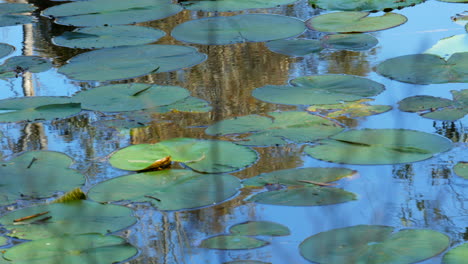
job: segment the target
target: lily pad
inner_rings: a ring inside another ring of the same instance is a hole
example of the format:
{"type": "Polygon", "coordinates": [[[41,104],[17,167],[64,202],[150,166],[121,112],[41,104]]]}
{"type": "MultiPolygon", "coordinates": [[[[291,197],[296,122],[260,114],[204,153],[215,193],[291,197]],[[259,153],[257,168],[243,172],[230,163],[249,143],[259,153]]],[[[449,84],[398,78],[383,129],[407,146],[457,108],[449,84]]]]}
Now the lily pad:
{"type": "Polygon", "coordinates": [[[229,230],[230,233],[234,235],[257,236],[285,236],[290,235],[290,231],[287,227],[277,223],[266,221],[250,221],[232,226],[229,230]]]}
{"type": "Polygon", "coordinates": [[[376,264],[381,263],[404,264],[418,262],[435,256],[445,250],[449,245],[449,239],[446,235],[432,230],[418,229],[408,229],[395,232],[393,227],[385,226],[360,225],[341,228],[319,233],[308,238],[301,243],[299,247],[301,255],[311,262],[336,264],[347,263],[361,263],[376,264]]]}
{"type": "Polygon", "coordinates": [[[439,1],[453,3],[468,3],[468,0],[437,0],[439,1]]]}
{"type": "Polygon", "coordinates": [[[455,53],[468,52],[468,34],[461,34],[459,35],[452,36],[440,40],[433,46],[429,49],[423,53],[432,54],[445,58],[448,58],[455,53]]]}
{"type": "Polygon", "coordinates": [[[100,81],[121,80],[145,75],[158,72],[168,72],[196,65],[202,62],[206,59],[206,55],[198,52],[196,48],[173,45],[136,45],[134,46],[128,46],[112,48],[106,48],[83,53],[70,59],[68,64],[59,68],[59,72],[66,75],[70,78],[78,80],[91,80],[100,81]]]}
{"type": "Polygon", "coordinates": [[[464,243],[448,251],[444,256],[442,263],[445,264],[461,264],[465,263],[468,258],[468,243],[464,243]]]}
{"type": "Polygon", "coordinates": [[[20,3],[0,3],[0,27],[9,26],[31,23],[32,21],[32,16],[18,15],[22,13],[26,13],[34,11],[36,7],[30,4],[20,3]]]}
{"type": "Polygon", "coordinates": [[[386,13],[381,16],[375,16],[369,17],[370,12],[353,12],[339,12],[331,13],[315,16],[306,21],[306,26],[313,30],[325,32],[355,33],[369,32],[378,31],[398,26],[406,22],[407,18],[401,14],[391,13],[386,13]]]}
{"type": "Polygon", "coordinates": [[[468,179],[468,162],[458,162],[454,167],[454,172],[459,176],[463,178],[468,179]]]}
{"type": "Polygon", "coordinates": [[[284,85],[280,86],[274,85],[267,85],[256,89],[251,93],[256,98],[267,102],[279,104],[302,105],[327,104],[335,104],[343,102],[356,101],[364,98],[379,95],[384,89],[384,85],[366,78],[351,75],[337,74],[329,74],[325,75],[314,75],[301,77],[291,80],[289,85],[284,85]]]}
{"type": "Polygon", "coordinates": [[[436,135],[413,130],[397,129],[365,129],[361,130],[352,130],[344,132],[325,140],[319,141],[319,145],[309,146],[304,149],[306,153],[317,159],[338,163],[355,164],[390,164],[407,163],[419,161],[431,158],[435,154],[449,150],[452,146],[451,141],[446,138],[436,135]]]}
{"type": "Polygon", "coordinates": [[[5,215],[0,218],[0,224],[9,231],[8,235],[17,238],[34,240],[42,238],[52,237],[66,235],[73,235],[91,233],[99,233],[104,234],[109,233],[126,228],[134,224],[136,221],[131,209],[123,206],[107,204],[102,204],[84,200],[71,201],[73,202],[47,204],[29,207],[14,211],[5,215]],[[20,222],[20,219],[29,217],[39,215],[20,222]]]}
{"type": "Polygon", "coordinates": [[[410,112],[419,112],[421,116],[428,118],[437,120],[450,121],[454,121],[464,117],[468,112],[468,89],[458,91],[451,91],[453,96],[453,100],[438,97],[428,96],[415,96],[406,98],[399,102],[399,109],[403,111],[410,112]]]}
{"type": "Polygon", "coordinates": [[[246,236],[236,235],[219,235],[206,239],[201,242],[200,247],[214,249],[233,250],[250,249],[257,248],[265,246],[269,244],[269,242],[265,241],[255,238],[246,236]]]}
{"type": "Polygon", "coordinates": [[[8,249],[3,257],[10,260],[15,264],[30,264],[59,263],[76,264],[89,263],[91,259],[93,263],[110,264],[122,261],[131,257],[137,254],[137,249],[126,242],[123,238],[115,236],[105,236],[97,234],[85,234],[76,236],[62,236],[36,240],[20,244],[8,249]]]}
{"type": "Polygon", "coordinates": [[[0,205],[5,205],[13,203],[18,199],[37,198],[47,198],[59,192],[71,190],[84,184],[85,180],[84,176],[75,170],[68,168],[73,163],[72,159],[66,155],[61,153],[49,151],[29,151],[8,161],[4,161],[0,163],[0,175],[2,175],[0,182],[0,205]]]}
{"type": "Polygon", "coordinates": [[[182,9],[179,5],[174,4],[169,0],[140,0],[136,1],[118,0],[92,0],[88,1],[82,1],[62,4],[45,9],[42,13],[42,15],[55,18],[55,22],[59,24],[76,26],[81,27],[111,25],[121,25],[162,19],[179,13],[182,9]]]}
{"type": "Polygon", "coordinates": [[[351,1],[347,0],[309,0],[309,2],[313,8],[319,8],[329,10],[354,11],[376,11],[396,9],[400,9],[404,7],[413,6],[420,3],[424,2],[426,0],[362,0],[355,0],[351,1]]]}
{"type": "Polygon", "coordinates": [[[267,262],[252,260],[238,260],[234,261],[225,262],[222,264],[272,264],[271,262],[267,262]]]}
{"type": "Polygon", "coordinates": [[[232,172],[246,167],[257,161],[257,153],[253,150],[247,147],[238,145],[231,142],[218,140],[201,140],[189,138],[176,138],[167,140],[154,144],[143,144],[133,145],[122,149],[114,153],[109,160],[113,167],[125,170],[139,171],[147,168],[155,161],[171,155],[173,161],[181,162],[196,171],[211,173],[232,172]]]}
{"type": "Polygon", "coordinates": [[[91,49],[133,45],[146,44],[156,41],[165,35],[165,32],[161,30],[148,27],[129,25],[121,25],[119,26],[102,26],[82,28],[77,29],[71,32],[66,32],[59,36],[52,39],[55,45],[73,48],[91,49]]]}
{"type": "Polygon", "coordinates": [[[45,71],[51,68],[52,66],[51,62],[43,58],[35,56],[17,56],[7,59],[0,67],[0,78],[8,78],[17,77],[24,72],[28,72],[37,73],[45,71]]]}
{"type": "Polygon", "coordinates": [[[304,22],[296,18],[278,15],[266,14],[244,14],[242,15],[212,17],[188,21],[176,26],[171,33],[173,37],[180,41],[199,44],[212,45],[222,45],[246,42],[260,42],[291,37],[301,34],[305,29],[304,22]]]}
{"type": "Polygon", "coordinates": [[[239,11],[247,9],[263,8],[267,8],[276,7],[282,5],[290,4],[295,2],[298,0],[271,0],[267,1],[249,0],[215,0],[217,1],[209,0],[184,0],[179,2],[183,7],[187,9],[196,11],[219,12],[226,12],[239,11]]]}
{"type": "Polygon", "coordinates": [[[12,53],[15,49],[15,47],[5,43],[0,43],[0,58],[2,58],[12,53]]]}
{"type": "Polygon", "coordinates": [[[343,103],[339,104],[321,105],[314,105],[307,108],[306,110],[314,113],[318,113],[323,116],[331,118],[350,118],[363,117],[383,113],[388,111],[392,109],[392,107],[387,105],[371,105],[367,103],[375,100],[369,99],[363,99],[353,102],[343,103]]]}
{"type": "Polygon", "coordinates": [[[181,87],[175,86],[164,86],[140,83],[128,83],[126,84],[118,84],[106,85],[77,93],[72,97],[72,101],[81,103],[83,109],[107,112],[113,112],[132,111],[168,105],[184,99],[190,95],[189,91],[181,87]]]}
{"type": "Polygon", "coordinates": [[[270,146],[273,145],[282,145],[290,141],[301,143],[313,141],[329,137],[342,131],[343,127],[329,120],[322,117],[299,111],[288,111],[284,112],[270,112],[267,116],[251,115],[221,121],[210,126],[204,131],[210,135],[222,135],[248,133],[253,134],[243,138],[236,143],[243,145],[270,146]]]}
{"type": "Polygon", "coordinates": [[[196,113],[209,112],[212,108],[207,101],[196,97],[189,96],[184,99],[178,101],[168,105],[160,106],[153,108],[149,109],[149,111],[153,111],[158,113],[177,112],[189,112],[196,113]]]}
{"type": "Polygon", "coordinates": [[[266,45],[270,50],[274,52],[291,56],[304,56],[312,53],[319,52],[324,49],[349,50],[361,51],[369,49],[377,45],[378,41],[376,38],[368,34],[335,34],[325,36],[319,40],[311,39],[298,39],[276,40],[267,42],[266,45]]]}
{"type": "Polygon", "coordinates": [[[381,63],[377,67],[377,72],[382,75],[388,78],[402,82],[408,83],[419,84],[458,83],[464,83],[468,82],[468,52],[461,53],[455,53],[447,60],[436,55],[430,54],[419,54],[407,55],[389,59],[381,63]]]}
{"type": "Polygon", "coordinates": [[[79,103],[71,102],[70,98],[64,97],[40,96],[42,97],[22,97],[0,100],[0,110],[4,110],[4,113],[0,113],[0,122],[36,121],[39,120],[50,120],[68,117],[78,113],[81,111],[81,107],[79,103]]]}
{"type": "Polygon", "coordinates": [[[240,187],[240,180],[233,176],[228,174],[201,174],[188,170],[183,170],[167,169],[169,170],[155,171],[127,175],[111,179],[103,182],[91,188],[88,194],[91,199],[101,202],[114,201],[149,202],[160,210],[174,210],[191,209],[220,203],[229,198],[235,195],[240,187]]]}

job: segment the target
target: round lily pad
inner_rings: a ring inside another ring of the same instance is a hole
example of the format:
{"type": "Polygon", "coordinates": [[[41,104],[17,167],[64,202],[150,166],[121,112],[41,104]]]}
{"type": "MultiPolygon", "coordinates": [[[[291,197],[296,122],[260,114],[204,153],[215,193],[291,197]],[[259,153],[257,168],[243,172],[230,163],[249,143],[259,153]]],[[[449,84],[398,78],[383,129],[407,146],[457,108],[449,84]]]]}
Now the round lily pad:
{"type": "Polygon", "coordinates": [[[212,108],[209,103],[205,100],[195,97],[190,96],[178,101],[168,105],[160,106],[149,109],[151,111],[153,111],[159,113],[165,113],[173,111],[178,112],[189,112],[196,113],[209,112],[212,108]]]}
{"type": "Polygon", "coordinates": [[[392,107],[387,105],[371,105],[366,102],[373,101],[372,99],[363,99],[354,102],[350,102],[338,104],[320,105],[313,105],[307,108],[307,111],[318,113],[323,116],[331,118],[353,118],[374,115],[386,112],[392,109],[392,107]]]}
{"type": "Polygon", "coordinates": [[[468,243],[464,243],[450,250],[444,255],[442,263],[445,264],[461,264],[465,263],[468,258],[468,243]]]}
{"type": "Polygon", "coordinates": [[[175,86],[163,86],[140,83],[128,83],[126,84],[115,84],[102,86],[77,93],[73,96],[72,101],[81,103],[83,109],[93,110],[107,112],[133,111],[171,104],[184,99],[190,95],[189,91],[181,87],[175,86]]]}
{"type": "Polygon", "coordinates": [[[86,80],[105,81],[126,79],[145,75],[158,72],[168,72],[196,65],[202,62],[206,59],[206,55],[198,52],[195,48],[175,45],[136,45],[134,46],[128,46],[112,48],[106,48],[92,51],[81,54],[70,59],[68,64],[60,67],[58,71],[72,79],[81,80],[86,80]]]}
{"type": "Polygon", "coordinates": [[[325,140],[321,141],[316,146],[309,146],[304,149],[306,153],[317,159],[338,163],[355,164],[393,164],[414,162],[424,160],[430,158],[435,154],[449,150],[452,146],[451,141],[446,138],[436,135],[413,130],[397,129],[365,129],[361,130],[352,130],[344,132],[325,140]]]}
{"type": "Polygon", "coordinates": [[[211,12],[226,12],[239,11],[247,9],[262,8],[267,8],[274,7],[282,5],[290,4],[298,0],[272,0],[268,1],[248,0],[215,0],[217,1],[209,0],[189,0],[187,1],[180,1],[180,4],[185,8],[191,10],[197,11],[199,10],[211,12]]]}
{"type": "Polygon", "coordinates": [[[18,199],[39,198],[44,198],[49,197],[59,192],[68,191],[84,184],[85,180],[84,176],[75,170],[68,168],[73,163],[72,159],[66,155],[58,152],[46,151],[29,151],[14,158],[8,161],[4,161],[0,163],[0,175],[3,175],[0,180],[0,205],[5,205],[13,203],[18,199]]]}
{"type": "Polygon", "coordinates": [[[384,90],[384,85],[366,78],[351,75],[337,74],[328,74],[326,75],[314,75],[301,77],[291,80],[289,85],[278,86],[276,85],[267,85],[256,89],[251,93],[256,98],[267,102],[280,104],[301,105],[326,104],[336,104],[345,101],[356,101],[366,97],[376,96],[384,90]]]}
{"type": "Polygon", "coordinates": [[[37,73],[45,71],[51,68],[52,66],[51,62],[43,58],[35,56],[17,56],[7,59],[0,67],[0,78],[8,78],[17,77],[24,72],[28,72],[37,73]]]}
{"type": "Polygon", "coordinates": [[[468,162],[458,162],[454,167],[454,172],[459,176],[463,178],[468,179],[468,162]]]}
{"type": "Polygon", "coordinates": [[[73,48],[91,49],[133,45],[146,44],[156,41],[165,35],[165,32],[161,30],[148,27],[129,25],[120,25],[118,26],[101,26],[82,28],[77,29],[71,32],[66,32],[59,36],[52,39],[55,45],[73,48]]]}
{"type": "Polygon", "coordinates": [[[437,255],[446,249],[449,245],[449,239],[446,235],[432,230],[420,229],[408,229],[397,232],[393,232],[394,228],[387,226],[358,225],[349,227],[336,229],[316,234],[306,239],[300,244],[299,249],[303,257],[310,261],[320,263],[340,264],[345,263],[364,263],[375,264],[382,263],[403,264],[419,262],[437,255]]]}
{"type": "Polygon", "coordinates": [[[330,10],[353,11],[375,11],[396,9],[400,9],[404,7],[411,6],[424,2],[425,0],[368,0],[355,0],[351,1],[347,0],[309,0],[309,3],[315,8],[320,8],[330,10]]]}
{"type": "Polygon", "coordinates": [[[391,13],[386,13],[381,16],[375,16],[369,17],[369,12],[353,12],[339,12],[331,13],[315,16],[306,21],[306,26],[314,30],[325,32],[355,33],[369,32],[378,31],[398,26],[406,22],[407,18],[401,14],[391,13]]]}
{"type": "Polygon", "coordinates": [[[201,140],[189,138],[176,138],[167,140],[154,144],[143,144],[133,145],[119,150],[112,155],[109,160],[112,165],[117,168],[127,170],[138,171],[146,169],[154,162],[167,156],[171,156],[173,161],[181,162],[196,171],[211,173],[232,172],[246,167],[257,161],[257,153],[253,150],[247,147],[238,145],[231,142],[218,140],[201,140]]]}
{"type": "Polygon", "coordinates": [[[433,46],[429,49],[423,53],[432,54],[445,58],[451,57],[454,53],[468,52],[468,34],[461,34],[441,39],[433,46]]]}
{"type": "Polygon", "coordinates": [[[34,5],[22,3],[0,3],[0,27],[17,25],[31,23],[32,21],[32,16],[19,15],[17,14],[30,12],[35,10],[36,8],[34,5]]]}
{"type": "Polygon", "coordinates": [[[456,82],[464,83],[468,82],[468,53],[467,51],[462,53],[455,53],[447,60],[436,55],[430,54],[415,54],[402,56],[386,60],[377,66],[377,72],[385,77],[402,82],[417,84],[458,83],[456,82]]]}
{"type": "Polygon", "coordinates": [[[299,143],[309,142],[325,138],[338,133],[344,129],[341,126],[329,120],[319,116],[308,114],[307,112],[293,111],[285,112],[270,112],[267,116],[251,115],[221,121],[207,128],[205,132],[210,135],[223,135],[243,133],[251,133],[252,135],[243,138],[236,143],[243,145],[250,145],[265,146],[286,144],[287,140],[299,143]]]}
{"type": "Polygon", "coordinates": [[[217,249],[231,250],[250,249],[262,247],[270,244],[266,241],[251,237],[238,235],[219,235],[206,239],[201,242],[200,247],[204,248],[217,249]]]}
{"type": "Polygon", "coordinates": [[[257,236],[285,236],[290,235],[290,231],[288,227],[282,225],[277,223],[266,221],[249,221],[243,223],[232,226],[229,230],[230,233],[234,235],[257,236]]]}
{"type": "Polygon", "coordinates": [[[5,43],[0,43],[0,58],[2,58],[12,53],[15,49],[15,47],[5,43]]]}
{"type": "Polygon", "coordinates": [[[7,250],[4,254],[4,258],[10,260],[15,264],[32,264],[55,263],[80,264],[89,263],[91,259],[93,263],[110,264],[122,261],[131,257],[137,254],[137,249],[126,242],[123,238],[115,236],[105,236],[97,234],[84,234],[75,236],[61,236],[31,241],[17,245],[7,250]]]}
{"type": "Polygon", "coordinates": [[[64,203],[56,203],[34,206],[21,209],[12,212],[5,215],[0,218],[0,224],[9,231],[8,235],[17,238],[34,240],[42,238],[52,237],[66,235],[73,235],[91,233],[99,233],[104,234],[123,229],[134,224],[136,221],[131,209],[123,206],[107,204],[102,204],[84,200],[78,200],[64,203]],[[25,218],[29,219],[20,221],[25,218]]]}
{"type": "Polygon", "coordinates": [[[0,110],[4,110],[4,112],[0,114],[0,122],[36,121],[39,120],[50,120],[68,117],[78,113],[81,111],[81,107],[79,103],[74,103],[67,97],[62,97],[42,96],[40,97],[22,97],[0,100],[0,110]]]}
{"type": "Polygon", "coordinates": [[[89,1],[81,1],[62,4],[45,9],[42,13],[42,15],[55,18],[55,22],[59,24],[76,26],[80,27],[110,25],[119,25],[130,24],[161,19],[174,15],[180,12],[182,8],[168,0],[141,0],[137,1],[117,0],[93,0],[89,1]]]}
{"type": "Polygon", "coordinates": [[[188,170],[183,170],[167,169],[169,170],[155,171],[127,175],[111,179],[103,182],[91,188],[88,194],[91,199],[101,202],[115,201],[148,202],[160,210],[174,210],[191,209],[220,203],[236,194],[240,186],[240,181],[236,177],[226,174],[201,174],[188,170]]]}
{"type": "Polygon", "coordinates": [[[188,21],[175,27],[171,33],[172,36],[178,40],[191,43],[210,45],[222,45],[246,42],[260,42],[291,37],[301,34],[305,29],[304,22],[296,18],[278,15],[266,14],[244,14],[234,16],[224,17],[226,16],[212,17],[188,21]]]}

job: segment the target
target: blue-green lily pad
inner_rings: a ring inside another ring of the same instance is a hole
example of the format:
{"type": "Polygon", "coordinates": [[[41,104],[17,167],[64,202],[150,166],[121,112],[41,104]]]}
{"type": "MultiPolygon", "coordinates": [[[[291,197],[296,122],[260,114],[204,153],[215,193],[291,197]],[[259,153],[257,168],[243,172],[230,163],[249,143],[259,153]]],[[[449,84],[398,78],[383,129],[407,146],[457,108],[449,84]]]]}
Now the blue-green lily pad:
{"type": "Polygon", "coordinates": [[[468,243],[464,243],[448,251],[444,256],[442,262],[444,264],[464,264],[468,258],[468,243]]]}
{"type": "Polygon", "coordinates": [[[199,10],[211,12],[226,12],[239,11],[247,9],[263,8],[267,8],[274,7],[282,5],[290,4],[298,0],[271,0],[267,1],[249,0],[215,0],[217,1],[209,0],[184,0],[179,3],[185,8],[191,10],[197,11],[199,10]]]}
{"type": "Polygon", "coordinates": [[[454,167],[454,172],[459,176],[463,178],[468,179],[468,162],[458,162],[454,167]]]}
{"type": "Polygon", "coordinates": [[[233,250],[250,249],[257,248],[265,246],[269,244],[269,242],[265,241],[255,238],[246,236],[238,235],[219,235],[204,240],[201,242],[200,247],[214,249],[233,250]]]}
{"type": "Polygon", "coordinates": [[[2,58],[12,53],[15,49],[15,47],[5,43],[0,43],[0,58],[2,58]]]}
{"type": "Polygon", "coordinates": [[[411,6],[424,2],[426,0],[351,0],[309,0],[309,3],[315,8],[320,8],[330,10],[353,11],[375,11],[396,9],[400,9],[404,7],[411,6]]]}
{"type": "Polygon", "coordinates": [[[52,66],[51,62],[43,58],[35,56],[16,56],[7,59],[0,67],[0,78],[8,78],[17,77],[24,72],[28,72],[37,73],[45,71],[51,68],[52,66]]]}
{"type": "Polygon", "coordinates": [[[290,231],[288,227],[277,223],[266,221],[248,221],[243,223],[237,224],[233,226],[229,230],[229,232],[234,235],[255,236],[285,236],[290,235],[290,231]]]}
{"type": "Polygon", "coordinates": [[[195,97],[190,96],[178,101],[168,105],[160,106],[153,108],[149,109],[150,112],[153,111],[157,113],[178,112],[186,112],[199,113],[208,112],[213,108],[209,105],[211,104],[205,100],[195,97]]]}
{"type": "Polygon", "coordinates": [[[9,26],[31,23],[32,21],[32,16],[22,15],[18,15],[22,13],[27,13],[35,10],[37,8],[31,4],[19,3],[0,3],[0,27],[9,26]]]}

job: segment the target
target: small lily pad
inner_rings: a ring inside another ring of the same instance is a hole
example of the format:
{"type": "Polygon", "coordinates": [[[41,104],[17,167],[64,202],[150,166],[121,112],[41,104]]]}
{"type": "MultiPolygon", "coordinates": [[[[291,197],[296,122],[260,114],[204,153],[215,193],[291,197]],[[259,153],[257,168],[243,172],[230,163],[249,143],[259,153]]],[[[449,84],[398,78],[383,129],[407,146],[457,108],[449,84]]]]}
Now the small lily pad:
{"type": "Polygon", "coordinates": [[[459,35],[452,36],[440,40],[433,46],[429,49],[424,52],[424,53],[437,55],[443,58],[448,58],[455,53],[468,52],[468,34],[461,34],[459,35]]]}
{"type": "Polygon", "coordinates": [[[353,102],[343,103],[339,104],[321,105],[313,105],[307,108],[307,111],[320,114],[320,115],[328,117],[337,119],[342,118],[350,118],[363,117],[383,113],[391,110],[393,107],[386,105],[371,105],[367,103],[374,100],[370,99],[363,99],[353,102]]]}
{"type": "Polygon", "coordinates": [[[9,55],[10,54],[15,50],[15,47],[5,43],[0,43],[0,58],[2,58],[9,55]]]}
{"type": "Polygon", "coordinates": [[[329,10],[354,11],[376,11],[396,9],[400,9],[404,7],[411,6],[424,2],[426,0],[355,0],[351,1],[347,0],[309,0],[309,3],[315,8],[319,8],[329,10]]]}
{"type": "Polygon", "coordinates": [[[0,3],[0,27],[9,26],[31,23],[32,21],[32,16],[18,15],[22,13],[26,13],[34,11],[36,7],[30,4],[20,3],[0,3]]]}
{"type": "Polygon", "coordinates": [[[88,194],[91,199],[101,202],[116,201],[145,202],[149,202],[160,210],[176,210],[191,209],[220,203],[229,198],[235,195],[240,187],[240,180],[233,176],[228,174],[201,174],[188,170],[183,170],[167,169],[169,170],[155,171],[127,175],[111,179],[98,184],[91,189],[88,194]]]}
{"type": "Polygon", "coordinates": [[[305,152],[314,158],[330,162],[352,164],[392,164],[416,162],[430,158],[435,154],[449,150],[452,146],[451,141],[446,138],[436,135],[413,130],[397,129],[365,129],[361,130],[351,130],[344,132],[325,140],[319,141],[317,145],[305,147],[305,152]]]}
{"type": "Polygon", "coordinates": [[[356,101],[364,98],[379,95],[384,89],[384,85],[366,78],[351,75],[337,74],[328,74],[326,75],[314,75],[301,77],[291,80],[289,85],[267,85],[256,89],[251,93],[256,98],[267,102],[279,104],[302,105],[327,104],[335,104],[343,102],[356,101]]]}
{"type": "Polygon", "coordinates": [[[464,243],[450,250],[444,255],[442,263],[445,264],[461,264],[465,263],[468,258],[468,243],[464,243]]]}
{"type": "Polygon", "coordinates": [[[204,240],[201,242],[200,247],[214,249],[233,250],[250,249],[262,247],[270,244],[266,241],[251,237],[238,235],[219,235],[204,240]]]}
{"type": "Polygon", "coordinates": [[[115,80],[121,80],[145,75],[153,73],[168,72],[196,65],[202,62],[206,59],[206,55],[198,52],[195,48],[183,46],[171,45],[137,45],[133,46],[128,46],[112,48],[106,48],[83,53],[70,59],[69,63],[59,68],[59,72],[66,75],[71,79],[82,80],[106,81],[115,80]]]}
{"type": "Polygon", "coordinates": [[[59,36],[52,39],[55,45],[73,48],[91,49],[135,45],[152,43],[165,36],[165,32],[161,30],[148,27],[129,25],[122,25],[118,26],[102,26],[82,28],[77,29],[71,32],[66,32],[59,36]]]}
{"type": "Polygon", "coordinates": [[[418,262],[436,256],[446,249],[449,245],[449,239],[446,235],[432,230],[420,229],[408,229],[397,232],[393,232],[394,228],[387,226],[360,225],[336,229],[316,234],[308,238],[301,243],[299,247],[300,252],[303,257],[310,261],[320,263],[340,264],[345,263],[363,263],[376,264],[381,263],[404,264],[418,262]]]}
{"type": "Polygon", "coordinates": [[[325,32],[355,33],[369,32],[378,31],[398,26],[405,23],[408,19],[406,17],[400,14],[392,13],[386,13],[381,16],[375,16],[369,17],[369,12],[353,12],[339,12],[331,13],[315,16],[306,21],[306,26],[314,30],[325,32]]]}
{"type": "Polygon", "coordinates": [[[276,7],[282,5],[290,4],[298,0],[271,0],[267,1],[249,0],[215,0],[217,1],[209,0],[185,0],[179,2],[183,7],[187,9],[196,11],[219,12],[226,12],[239,11],[247,9],[263,8],[267,8],[276,7]]]}
{"type": "Polygon", "coordinates": [[[178,112],[187,112],[198,113],[209,112],[212,108],[209,103],[205,100],[195,97],[189,96],[184,99],[178,101],[168,105],[160,106],[153,108],[149,109],[149,111],[153,111],[157,113],[178,112]]]}
{"type": "Polygon", "coordinates": [[[464,83],[468,82],[468,74],[466,74],[468,70],[468,52],[464,52],[462,53],[455,53],[447,60],[436,55],[430,54],[419,54],[407,55],[389,59],[381,63],[377,67],[377,72],[382,75],[388,78],[402,82],[408,83],[419,84],[457,83],[464,83]]]}
{"type": "Polygon", "coordinates": [[[468,162],[458,162],[454,167],[454,172],[459,176],[463,178],[468,179],[468,162]]]}
{"type": "Polygon", "coordinates": [[[110,264],[119,262],[129,258],[137,254],[138,250],[134,247],[126,242],[123,238],[115,236],[105,236],[97,234],[85,234],[74,236],[62,236],[36,240],[20,244],[6,250],[3,257],[10,260],[15,264],[33,264],[56,263],[78,264],[89,263],[91,259],[93,263],[106,264],[110,264]]]}
{"type": "Polygon", "coordinates": [[[296,18],[278,15],[266,14],[244,14],[242,15],[212,17],[188,21],[175,27],[171,33],[173,37],[180,41],[199,44],[212,45],[222,45],[246,42],[260,42],[291,37],[301,34],[305,29],[304,22],[296,18]]]}
{"type": "Polygon", "coordinates": [[[179,13],[182,9],[179,5],[174,4],[169,0],[141,0],[137,1],[117,0],[92,0],[88,1],[80,1],[58,5],[45,9],[42,13],[42,15],[55,18],[55,22],[59,24],[83,27],[92,26],[115,25],[121,25],[162,19],[179,13]]]}
{"type": "Polygon", "coordinates": [[[287,227],[277,223],[266,221],[250,221],[232,226],[229,230],[230,233],[234,235],[257,236],[285,236],[290,235],[290,231],[287,227]]]}
{"type": "Polygon", "coordinates": [[[51,68],[52,66],[51,62],[43,58],[35,56],[16,56],[8,59],[0,66],[0,78],[8,78],[17,77],[24,72],[39,73],[47,70],[51,68]]]}

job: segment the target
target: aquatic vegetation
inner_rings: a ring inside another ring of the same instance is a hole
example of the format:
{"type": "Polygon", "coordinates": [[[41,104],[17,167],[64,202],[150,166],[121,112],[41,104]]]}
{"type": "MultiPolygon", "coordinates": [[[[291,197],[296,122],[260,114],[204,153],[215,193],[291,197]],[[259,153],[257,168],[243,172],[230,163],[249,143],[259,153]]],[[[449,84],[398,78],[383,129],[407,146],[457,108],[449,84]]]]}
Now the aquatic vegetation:
{"type": "Polygon", "coordinates": [[[330,10],[353,11],[374,11],[383,10],[387,11],[393,9],[400,9],[404,7],[411,6],[424,2],[426,0],[405,0],[401,1],[389,0],[355,0],[351,1],[347,0],[309,0],[309,3],[315,8],[320,8],[330,10]]]}

